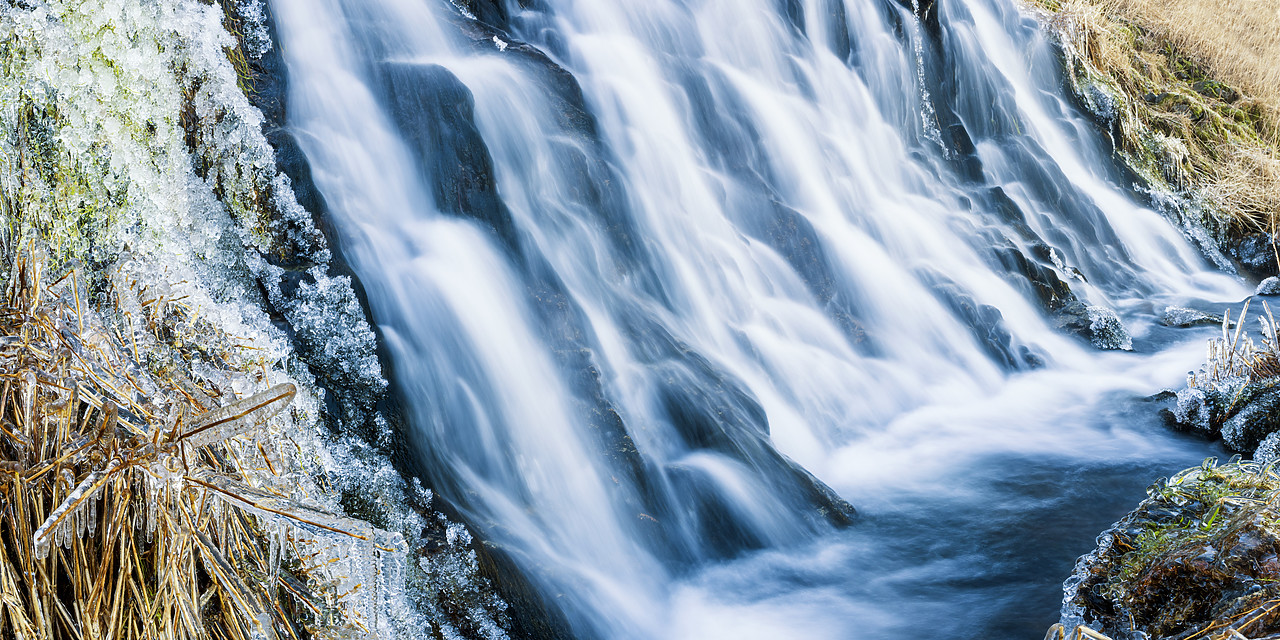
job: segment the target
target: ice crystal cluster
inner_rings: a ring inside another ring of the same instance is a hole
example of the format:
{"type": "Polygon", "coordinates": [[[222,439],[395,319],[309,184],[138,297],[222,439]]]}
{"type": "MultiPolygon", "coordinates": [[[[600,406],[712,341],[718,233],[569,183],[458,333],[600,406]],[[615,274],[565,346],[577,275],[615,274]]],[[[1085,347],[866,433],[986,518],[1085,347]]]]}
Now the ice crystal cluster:
{"type": "MultiPolygon", "coordinates": [[[[375,446],[350,434],[349,423],[373,424],[385,445],[391,429],[372,409],[387,387],[375,354],[375,340],[347,278],[331,275],[331,253],[308,212],[299,205],[262,134],[262,114],[248,102],[228,51],[261,55],[271,47],[261,0],[231,0],[220,5],[193,0],[13,0],[0,6],[0,163],[0,253],[10,258],[31,240],[46,248],[45,262],[56,273],[76,268],[85,281],[85,304],[101,310],[104,335],[116,330],[131,356],[118,365],[169,376],[200,405],[202,389],[218,389],[227,398],[250,398],[278,385],[293,385],[292,403],[254,438],[223,438],[231,452],[261,459],[264,466],[241,480],[191,476],[223,503],[253,513],[267,534],[296,558],[321,563],[344,608],[375,637],[459,634],[438,601],[461,598],[472,637],[500,637],[504,605],[484,587],[468,537],[454,534],[427,564],[409,561],[401,533],[414,541],[425,530],[449,524],[420,500],[412,507],[405,482],[375,446]],[[343,517],[342,496],[361,495],[373,508],[359,515],[381,527],[343,517]],[[340,423],[325,420],[325,391],[312,372],[340,391],[340,423]],[[239,38],[226,32],[223,4],[239,15],[239,38]],[[282,494],[301,499],[291,508],[277,502],[282,494]],[[283,316],[291,335],[272,321],[283,316]]],[[[73,505],[41,535],[44,544],[64,542],[95,525],[73,505]]],[[[65,489],[93,499],[87,475],[65,489]]],[[[94,473],[113,474],[108,459],[94,473]]],[[[163,494],[166,480],[144,490],[163,494]]]]}
{"type": "Polygon", "coordinates": [[[22,219],[54,240],[56,258],[81,258],[94,265],[114,263],[125,253],[152,264],[181,265],[219,302],[253,299],[259,292],[250,279],[260,282],[270,304],[287,317],[307,349],[330,359],[319,367],[344,373],[355,387],[376,395],[385,387],[373,349],[374,336],[362,319],[349,282],[328,276],[329,251],[307,212],[297,203],[287,177],[277,172],[272,151],[261,133],[262,115],[248,103],[224,51],[239,44],[222,27],[222,8],[195,1],[73,0],[27,3],[26,9],[8,8],[0,21],[1,50],[6,78],[0,107],[11,152],[4,157],[0,178],[7,187],[22,191],[22,219]],[[306,285],[284,293],[280,285],[287,268],[305,271],[306,285]],[[318,315],[311,312],[322,304],[332,311],[318,315]]]}

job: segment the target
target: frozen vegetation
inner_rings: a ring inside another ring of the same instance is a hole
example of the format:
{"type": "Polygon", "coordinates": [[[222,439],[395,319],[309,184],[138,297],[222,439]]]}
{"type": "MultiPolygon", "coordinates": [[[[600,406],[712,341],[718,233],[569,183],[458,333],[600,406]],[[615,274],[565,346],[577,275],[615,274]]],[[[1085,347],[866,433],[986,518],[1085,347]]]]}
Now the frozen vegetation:
{"type": "MultiPolygon", "coordinates": [[[[289,407],[246,439],[246,422],[233,420],[186,433],[193,442],[255,448],[265,443],[264,459],[277,461],[236,480],[213,476],[199,479],[212,496],[254,514],[265,536],[291,542],[281,562],[329,557],[328,584],[355,629],[381,637],[421,637],[425,628],[440,637],[502,637],[503,605],[484,587],[467,532],[430,510],[430,493],[410,490],[379,448],[351,434],[377,430],[375,441],[390,442],[390,426],[373,408],[387,388],[375,351],[375,340],[347,277],[333,276],[328,243],[296,199],[261,132],[263,115],[248,102],[234,59],[264,54],[271,46],[259,0],[233,3],[239,37],[228,34],[223,6],[190,0],[30,0],[0,7],[0,61],[6,81],[0,87],[0,186],[3,210],[0,249],[11,261],[29,242],[42,249],[50,273],[74,271],[85,281],[85,300],[126,346],[127,366],[192,382],[191,389],[219,389],[234,401],[205,415],[230,417],[270,389],[291,389],[289,407]],[[424,529],[448,529],[446,547],[420,563],[415,549],[424,529]],[[358,515],[382,528],[339,515],[351,501],[368,507],[358,515]],[[340,416],[326,415],[325,393],[336,393],[340,416]],[[466,621],[443,611],[466,611],[466,621]],[[328,391],[311,372],[322,372],[328,391]]],[[[68,539],[59,529],[38,534],[43,546],[68,539]]],[[[93,474],[77,481],[86,494],[92,492],[93,474]]],[[[111,475],[110,463],[92,473],[111,475]]]]}

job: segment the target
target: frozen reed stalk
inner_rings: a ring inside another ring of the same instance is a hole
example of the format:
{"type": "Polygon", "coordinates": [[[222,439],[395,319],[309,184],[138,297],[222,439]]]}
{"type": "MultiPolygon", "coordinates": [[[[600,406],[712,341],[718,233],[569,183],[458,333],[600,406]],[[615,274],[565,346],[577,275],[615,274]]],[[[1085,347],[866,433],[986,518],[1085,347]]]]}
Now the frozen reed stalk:
{"type": "Polygon", "coordinates": [[[248,398],[234,402],[228,405],[211,411],[200,417],[190,429],[178,437],[176,441],[192,447],[197,447],[224,441],[232,437],[248,435],[261,429],[269,419],[287,407],[296,395],[296,387],[290,383],[284,383],[248,398]]]}

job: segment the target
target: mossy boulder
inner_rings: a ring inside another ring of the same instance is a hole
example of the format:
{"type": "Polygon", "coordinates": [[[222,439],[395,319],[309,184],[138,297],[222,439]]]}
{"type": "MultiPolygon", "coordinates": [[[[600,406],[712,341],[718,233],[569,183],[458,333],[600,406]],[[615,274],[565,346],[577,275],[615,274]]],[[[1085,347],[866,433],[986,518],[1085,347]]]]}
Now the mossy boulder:
{"type": "Polygon", "coordinates": [[[1078,561],[1075,574],[1066,582],[1062,625],[1069,630],[1083,623],[1117,640],[1144,638],[1270,637],[1280,633],[1280,476],[1269,466],[1240,462],[1220,466],[1211,458],[1202,465],[1150,486],[1147,499],[1099,538],[1099,548],[1078,561]]]}

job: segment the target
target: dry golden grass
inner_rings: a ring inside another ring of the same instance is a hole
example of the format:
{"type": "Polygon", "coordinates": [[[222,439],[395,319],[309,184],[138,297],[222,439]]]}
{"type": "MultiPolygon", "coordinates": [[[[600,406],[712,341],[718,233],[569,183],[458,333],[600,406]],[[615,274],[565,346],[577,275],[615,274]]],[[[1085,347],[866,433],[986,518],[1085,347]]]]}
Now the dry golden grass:
{"type": "Polygon", "coordinates": [[[1219,215],[1215,225],[1229,238],[1257,231],[1275,231],[1280,207],[1280,4],[1269,0],[1033,0],[1049,12],[1050,23],[1058,33],[1077,84],[1099,82],[1120,93],[1114,115],[1121,138],[1116,143],[1141,173],[1162,178],[1175,188],[1197,194],[1219,215]]]}
{"type": "Polygon", "coordinates": [[[1110,0],[1119,14],[1150,29],[1155,34],[1179,47],[1184,53],[1199,60],[1216,79],[1240,88],[1262,103],[1271,113],[1272,119],[1280,113],[1280,3],[1273,0],[1110,0]]]}
{"type": "Polygon", "coordinates": [[[17,258],[0,312],[0,638],[27,640],[232,639],[302,638],[325,628],[360,630],[360,620],[345,620],[336,602],[342,595],[317,588],[304,559],[315,550],[298,546],[305,529],[368,542],[367,524],[351,533],[340,529],[341,518],[301,506],[249,484],[245,469],[281,467],[262,446],[228,446],[231,438],[251,438],[294,399],[295,388],[286,382],[244,399],[230,398],[176,370],[159,377],[138,364],[136,345],[108,330],[83,308],[82,293],[73,274],[45,286],[37,263],[27,255],[17,258]],[[282,517],[297,525],[298,536],[276,527],[282,517]]]}

